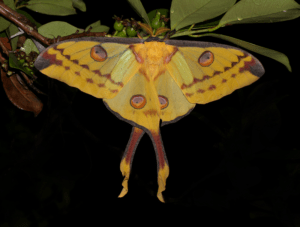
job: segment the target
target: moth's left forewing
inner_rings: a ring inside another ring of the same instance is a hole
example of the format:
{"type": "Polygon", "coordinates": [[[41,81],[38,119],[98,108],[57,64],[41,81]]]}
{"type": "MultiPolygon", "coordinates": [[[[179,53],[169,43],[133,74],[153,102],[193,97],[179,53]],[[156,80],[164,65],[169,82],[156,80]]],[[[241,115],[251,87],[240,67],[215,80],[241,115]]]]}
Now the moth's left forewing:
{"type": "Polygon", "coordinates": [[[219,99],[231,93],[235,90],[253,83],[264,74],[264,69],[261,63],[252,55],[241,49],[225,45],[214,43],[190,41],[181,41],[167,40],[167,44],[177,46],[177,51],[167,65],[167,69],[190,103],[204,104],[219,99]]]}
{"type": "Polygon", "coordinates": [[[61,81],[84,92],[99,98],[112,98],[118,94],[119,92],[138,70],[140,66],[136,61],[134,54],[130,51],[129,46],[133,43],[141,43],[140,39],[103,38],[93,38],[89,37],[87,38],[71,39],[51,45],[40,54],[35,62],[35,67],[44,74],[50,77],[61,81]]]}

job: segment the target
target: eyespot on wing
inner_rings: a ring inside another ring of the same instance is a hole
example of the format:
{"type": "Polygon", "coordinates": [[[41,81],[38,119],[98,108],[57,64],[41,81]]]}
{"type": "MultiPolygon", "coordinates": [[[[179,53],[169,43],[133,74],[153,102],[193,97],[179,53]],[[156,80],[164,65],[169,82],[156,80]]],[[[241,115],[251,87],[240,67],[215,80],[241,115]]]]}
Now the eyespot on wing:
{"type": "Polygon", "coordinates": [[[94,46],[91,50],[91,57],[96,61],[102,62],[106,60],[108,55],[107,54],[106,50],[100,45],[96,45],[98,46],[94,46]]]}
{"type": "Polygon", "coordinates": [[[133,108],[138,109],[142,109],[146,104],[146,98],[142,95],[134,95],[130,100],[130,104],[133,108]]]}

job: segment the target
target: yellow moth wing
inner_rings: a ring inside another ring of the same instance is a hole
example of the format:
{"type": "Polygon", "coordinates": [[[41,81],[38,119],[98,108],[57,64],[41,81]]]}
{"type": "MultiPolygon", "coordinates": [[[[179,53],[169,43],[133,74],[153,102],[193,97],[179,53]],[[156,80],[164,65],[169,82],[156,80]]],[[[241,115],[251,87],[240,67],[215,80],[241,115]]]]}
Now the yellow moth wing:
{"type": "Polygon", "coordinates": [[[114,98],[110,99],[105,99],[103,100],[107,105],[110,110],[118,117],[130,123],[135,126],[141,127],[150,130],[158,130],[159,126],[159,117],[160,113],[158,97],[157,93],[154,86],[152,82],[147,81],[145,76],[138,72],[131,79],[121,91],[114,98]]]}
{"type": "Polygon", "coordinates": [[[85,39],[76,39],[55,44],[49,47],[40,54],[35,63],[36,68],[46,75],[48,76],[66,83],[71,86],[78,88],[82,91],[98,98],[113,98],[139,69],[140,65],[135,59],[134,55],[129,48],[129,44],[125,43],[101,42],[99,41],[108,39],[102,38],[94,39],[90,38],[85,39]],[[94,51],[95,47],[97,48],[98,52],[94,51]]]}
{"type": "Polygon", "coordinates": [[[172,57],[172,58],[166,67],[172,77],[185,95],[189,102],[203,104],[219,99],[231,93],[235,90],[248,85],[260,78],[264,73],[264,69],[260,62],[252,55],[240,49],[224,45],[213,43],[187,41],[183,42],[173,41],[168,41],[169,44],[179,44],[184,46],[177,46],[178,50],[172,57]]]}
{"type": "Polygon", "coordinates": [[[163,125],[174,122],[180,119],[186,115],[190,113],[190,112],[195,106],[195,104],[189,102],[180,89],[173,78],[171,76],[168,71],[164,71],[166,72],[162,74],[155,80],[155,86],[158,96],[160,104],[160,117],[163,123],[161,124],[163,125]]]}

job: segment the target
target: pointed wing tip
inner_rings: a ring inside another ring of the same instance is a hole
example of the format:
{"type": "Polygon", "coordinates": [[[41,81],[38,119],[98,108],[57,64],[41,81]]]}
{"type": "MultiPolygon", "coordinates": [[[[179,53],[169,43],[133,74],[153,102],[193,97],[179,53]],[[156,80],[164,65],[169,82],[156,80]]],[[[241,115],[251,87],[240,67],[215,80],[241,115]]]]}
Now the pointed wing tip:
{"type": "Polygon", "coordinates": [[[253,56],[255,63],[253,66],[250,66],[250,72],[254,75],[260,78],[261,77],[265,74],[265,70],[262,64],[254,57],[253,56]]]}

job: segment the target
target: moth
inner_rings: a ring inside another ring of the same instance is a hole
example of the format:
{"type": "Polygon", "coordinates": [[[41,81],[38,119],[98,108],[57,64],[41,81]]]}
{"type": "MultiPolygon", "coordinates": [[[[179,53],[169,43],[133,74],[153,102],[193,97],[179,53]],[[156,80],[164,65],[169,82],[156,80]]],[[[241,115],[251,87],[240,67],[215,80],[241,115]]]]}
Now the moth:
{"type": "Polygon", "coordinates": [[[122,184],[123,188],[119,197],[123,197],[128,191],[128,182],[135,151],[140,140],[145,132],[151,137],[156,154],[158,178],[158,189],[157,196],[160,201],[165,202],[162,194],[166,186],[166,180],[169,174],[169,167],[160,132],[160,120],[162,126],[176,122],[191,112],[196,104],[205,104],[219,99],[230,94],[235,90],[251,84],[260,78],[265,71],[262,65],[255,57],[243,50],[235,47],[209,42],[160,39],[155,33],[145,40],[141,38],[87,37],[67,40],[53,44],[39,54],[34,66],[44,74],[65,83],[97,98],[101,98],[108,109],[118,118],[127,122],[133,126],[130,138],[121,161],[120,168],[124,179],[122,184]]]}

